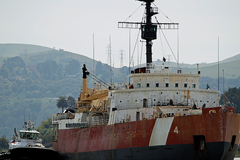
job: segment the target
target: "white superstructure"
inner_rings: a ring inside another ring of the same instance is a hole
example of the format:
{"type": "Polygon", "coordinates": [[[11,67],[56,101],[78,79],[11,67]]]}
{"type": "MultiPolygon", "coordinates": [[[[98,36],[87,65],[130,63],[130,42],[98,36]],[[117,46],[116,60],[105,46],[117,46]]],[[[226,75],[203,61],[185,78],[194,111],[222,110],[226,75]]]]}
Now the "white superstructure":
{"type": "MultiPolygon", "coordinates": [[[[121,123],[139,121],[147,119],[154,119],[158,117],[169,117],[193,115],[202,115],[202,108],[215,107],[219,107],[219,96],[218,98],[219,91],[207,89],[199,89],[199,79],[201,76],[198,68],[196,74],[190,73],[183,73],[180,69],[176,73],[172,73],[172,68],[168,66],[165,66],[163,62],[160,66],[152,66],[148,68],[145,67],[136,69],[129,74],[130,80],[130,84],[117,85],[110,90],[104,90],[98,87],[88,92],[88,97],[78,104],[88,109],[85,110],[81,110],[76,113],[59,113],[53,116],[53,123],[59,129],[82,128],[86,128],[90,126],[105,125],[111,125],[121,123]],[[102,101],[98,101],[101,95],[105,95],[102,101]]],[[[57,137],[57,129],[54,136],[57,137]]]]}

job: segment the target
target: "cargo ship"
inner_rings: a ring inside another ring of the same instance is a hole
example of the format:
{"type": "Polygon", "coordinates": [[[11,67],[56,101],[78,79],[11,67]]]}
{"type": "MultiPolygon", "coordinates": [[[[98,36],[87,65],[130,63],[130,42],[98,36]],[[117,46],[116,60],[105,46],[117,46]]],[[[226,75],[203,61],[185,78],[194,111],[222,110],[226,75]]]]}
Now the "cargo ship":
{"type": "Polygon", "coordinates": [[[199,159],[206,160],[232,160],[237,152],[239,141],[240,131],[239,127],[240,123],[240,117],[236,112],[235,108],[219,104],[219,91],[199,88],[199,79],[201,75],[198,64],[195,73],[184,73],[178,68],[175,74],[171,66],[167,66],[164,57],[161,64],[157,65],[152,63],[152,41],[157,38],[156,33],[158,29],[174,29],[178,28],[178,23],[153,23],[151,19],[153,15],[158,14],[158,9],[151,6],[154,0],[138,0],[145,4],[145,10],[146,18],[144,22],[119,22],[119,28],[126,28],[130,27],[141,29],[141,37],[146,41],[146,66],[137,68],[131,71],[129,78],[129,83],[113,84],[106,86],[97,83],[93,88],[87,88],[87,78],[92,75],[87,69],[85,64],[82,69],[83,75],[83,87],[78,99],[76,110],[68,109],[63,113],[58,113],[52,116],[52,122],[55,129],[53,137],[53,149],[57,151],[61,155],[62,159],[82,159],[123,160],[127,159],[138,160],[152,159],[175,160],[199,159]]]}

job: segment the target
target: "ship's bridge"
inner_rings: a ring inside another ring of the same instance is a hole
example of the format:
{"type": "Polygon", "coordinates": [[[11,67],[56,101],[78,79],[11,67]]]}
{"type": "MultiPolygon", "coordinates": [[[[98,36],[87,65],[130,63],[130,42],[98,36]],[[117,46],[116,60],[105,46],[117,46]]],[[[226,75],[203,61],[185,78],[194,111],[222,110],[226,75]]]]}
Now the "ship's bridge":
{"type": "Polygon", "coordinates": [[[164,63],[161,65],[156,65],[146,68],[147,67],[139,68],[138,68],[131,72],[130,79],[131,77],[131,87],[135,89],[146,88],[163,88],[188,89],[199,89],[199,85],[200,71],[197,71],[197,74],[185,74],[180,70],[179,69],[177,73],[172,73],[172,67],[170,66],[165,66],[164,63]]]}
{"type": "Polygon", "coordinates": [[[134,109],[139,107],[142,108],[147,108],[155,106],[188,106],[192,107],[196,105],[196,106],[201,107],[214,107],[219,106],[218,97],[219,91],[212,90],[208,89],[199,89],[199,78],[201,77],[200,72],[197,68],[196,74],[190,73],[186,74],[181,72],[181,69],[176,73],[172,73],[172,67],[162,65],[159,67],[155,66],[139,68],[135,69],[129,76],[131,77],[130,84],[126,89],[122,89],[111,91],[111,98],[114,103],[114,106],[116,106],[117,110],[134,109]]]}

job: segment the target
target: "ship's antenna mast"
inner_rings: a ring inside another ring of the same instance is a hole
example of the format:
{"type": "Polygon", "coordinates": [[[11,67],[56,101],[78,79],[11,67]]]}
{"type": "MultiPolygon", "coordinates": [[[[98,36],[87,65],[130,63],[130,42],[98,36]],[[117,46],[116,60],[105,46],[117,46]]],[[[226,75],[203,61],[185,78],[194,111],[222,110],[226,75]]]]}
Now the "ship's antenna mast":
{"type": "MultiPolygon", "coordinates": [[[[218,38],[218,91],[219,89],[219,36],[218,38]]],[[[219,95],[218,94],[218,96],[219,96],[219,95]]]]}
{"type": "Polygon", "coordinates": [[[118,27],[121,28],[137,29],[141,29],[141,38],[145,40],[146,44],[146,66],[147,68],[151,68],[152,66],[152,44],[153,46],[152,40],[155,40],[157,37],[157,28],[166,29],[178,29],[178,23],[152,23],[152,16],[156,14],[158,14],[158,8],[156,7],[151,7],[151,4],[155,1],[153,0],[137,0],[140,1],[145,2],[146,8],[145,6],[146,22],[118,22],[118,27]]]}
{"type": "Polygon", "coordinates": [[[94,56],[95,52],[94,39],[94,32],[93,35],[93,72],[95,72],[95,70],[94,67],[95,69],[94,62],[94,56]]]}
{"type": "MultiPolygon", "coordinates": [[[[131,56],[131,29],[129,29],[129,74],[131,73],[130,70],[131,58],[130,54],[131,56]]],[[[130,84],[130,76],[129,78],[129,86],[130,84]]]]}
{"type": "Polygon", "coordinates": [[[111,36],[109,36],[109,45],[110,59],[110,86],[112,86],[112,77],[111,68],[112,70],[111,65],[111,36]]]}
{"type": "Polygon", "coordinates": [[[225,106],[225,98],[224,85],[224,69],[222,70],[223,74],[223,96],[224,94],[223,99],[223,106],[225,106]]]}
{"type": "Polygon", "coordinates": [[[25,107],[24,109],[24,124],[25,122],[25,107]]]}

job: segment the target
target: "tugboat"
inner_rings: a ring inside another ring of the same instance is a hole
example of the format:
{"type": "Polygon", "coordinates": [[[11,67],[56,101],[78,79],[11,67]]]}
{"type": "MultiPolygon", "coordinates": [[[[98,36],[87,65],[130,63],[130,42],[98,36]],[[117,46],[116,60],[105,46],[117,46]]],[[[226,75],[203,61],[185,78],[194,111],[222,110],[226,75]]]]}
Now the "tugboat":
{"type": "Polygon", "coordinates": [[[23,127],[23,129],[19,131],[19,135],[18,135],[15,127],[14,131],[15,135],[13,140],[9,143],[9,151],[3,155],[0,159],[23,160],[39,160],[46,159],[50,160],[54,159],[58,159],[58,153],[55,151],[51,149],[45,148],[42,144],[42,140],[38,138],[39,132],[33,128],[35,124],[34,124],[29,118],[28,122],[24,122],[23,127]]]}
{"type": "Polygon", "coordinates": [[[151,7],[153,0],[138,0],[145,3],[146,7],[146,21],[141,23],[127,22],[119,22],[120,27],[133,27],[140,28],[142,33],[142,37],[146,42],[146,67],[138,68],[132,71],[130,75],[130,83],[115,84],[105,88],[99,84],[91,89],[87,87],[87,77],[91,76],[84,64],[82,69],[83,75],[83,87],[78,99],[78,103],[76,108],[77,112],[71,111],[57,114],[52,116],[52,122],[55,128],[53,139],[53,148],[60,154],[63,159],[82,159],[123,160],[127,159],[142,160],[158,159],[171,160],[232,160],[237,152],[240,135],[240,115],[236,114],[236,109],[234,108],[219,104],[219,91],[199,88],[199,79],[201,75],[198,64],[196,73],[183,73],[181,69],[177,69],[177,73],[173,73],[172,68],[165,65],[165,59],[159,66],[152,64],[152,40],[157,38],[156,33],[158,28],[162,29],[167,28],[173,29],[179,26],[175,23],[152,23],[151,16],[157,13],[157,7],[151,7]]]}

